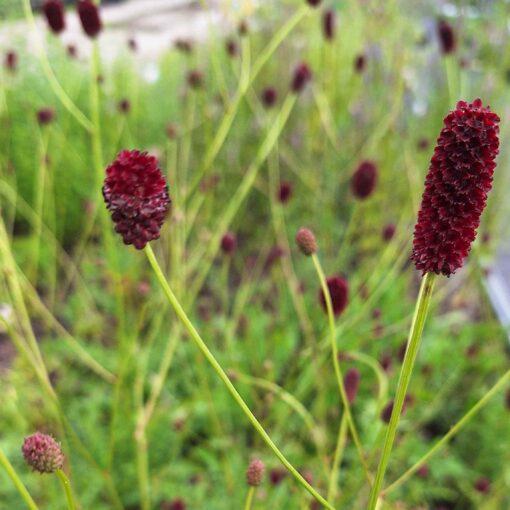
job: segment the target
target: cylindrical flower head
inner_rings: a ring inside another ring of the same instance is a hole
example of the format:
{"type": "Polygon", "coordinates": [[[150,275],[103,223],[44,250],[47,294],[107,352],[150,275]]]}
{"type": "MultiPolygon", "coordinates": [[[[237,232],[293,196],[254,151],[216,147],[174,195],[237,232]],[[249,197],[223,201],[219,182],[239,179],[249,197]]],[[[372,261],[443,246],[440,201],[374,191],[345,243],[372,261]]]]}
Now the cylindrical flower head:
{"type": "Polygon", "coordinates": [[[221,248],[224,253],[228,255],[232,254],[236,249],[237,245],[237,240],[235,234],[234,234],[230,232],[226,232],[228,233],[224,234],[221,240],[221,248]]]}
{"type": "Polygon", "coordinates": [[[43,12],[49,26],[53,33],[58,34],[64,30],[66,25],[65,22],[65,13],[64,6],[61,0],[46,0],[42,7],[43,12]]]}
{"type": "Polygon", "coordinates": [[[317,252],[317,244],[316,239],[312,231],[306,228],[300,228],[296,235],[296,243],[298,247],[304,255],[309,256],[317,252]]]}
{"type": "Polygon", "coordinates": [[[39,432],[37,432],[25,438],[22,448],[22,453],[25,460],[32,469],[41,473],[53,473],[63,467],[64,457],[58,442],[50,436],[39,432]]]}
{"type": "Polygon", "coordinates": [[[390,241],[394,236],[396,232],[396,227],[394,224],[390,223],[386,225],[385,226],[382,231],[382,237],[384,241],[390,241]]]}
{"type": "Polygon", "coordinates": [[[354,68],[357,73],[363,73],[365,69],[366,65],[366,58],[364,54],[359,54],[355,59],[354,64],[354,68]]]}
{"type": "Polygon", "coordinates": [[[94,38],[99,34],[102,28],[102,24],[101,19],[99,13],[99,8],[90,0],[79,0],[77,8],[79,17],[84,31],[89,37],[94,38]]]}
{"type": "MultiPolygon", "coordinates": [[[[335,316],[339,316],[345,309],[348,303],[348,282],[339,276],[328,277],[326,281],[329,292],[331,297],[333,312],[335,316]]],[[[325,312],[327,312],[327,306],[324,294],[321,288],[319,295],[320,302],[325,312]]]]}
{"type": "Polygon", "coordinates": [[[225,49],[227,53],[230,57],[235,57],[238,55],[239,49],[237,44],[235,40],[233,39],[228,39],[225,44],[225,49]]]}
{"type": "Polygon", "coordinates": [[[107,207],[115,224],[115,230],[122,236],[124,243],[128,245],[132,244],[137,249],[143,249],[148,242],[159,238],[161,228],[170,207],[170,201],[167,184],[156,159],[145,152],[123,150],[106,170],[106,176],[103,187],[103,195],[107,207]]]}
{"type": "Polygon", "coordinates": [[[187,81],[190,87],[194,89],[198,89],[202,87],[204,81],[204,77],[202,72],[198,70],[191,70],[190,72],[189,70],[187,77],[187,81]]]}
{"type": "Polygon", "coordinates": [[[483,107],[481,100],[477,98],[473,103],[459,102],[455,110],[449,113],[444,120],[444,126],[439,136],[426,179],[424,192],[414,234],[412,259],[417,269],[425,273],[432,272],[449,276],[462,266],[475,238],[481,214],[486,205],[487,195],[491,188],[496,157],[499,151],[499,117],[487,107],[483,107]]]}
{"type": "Polygon", "coordinates": [[[323,30],[324,38],[330,41],[334,39],[335,35],[336,22],[335,19],[335,12],[331,9],[329,9],[324,12],[323,17],[323,30]]]}
{"type": "Polygon", "coordinates": [[[375,188],[377,180],[377,166],[371,161],[363,161],[358,167],[351,179],[351,190],[355,197],[362,200],[370,196],[375,188]]]}
{"type": "Polygon", "coordinates": [[[437,25],[437,32],[439,40],[441,50],[443,54],[449,54],[454,52],[456,48],[456,36],[453,28],[448,22],[444,20],[440,20],[437,25]]]}
{"type": "Polygon", "coordinates": [[[248,485],[254,487],[258,486],[261,484],[265,471],[265,466],[263,462],[259,459],[253,459],[250,463],[247,469],[246,474],[246,480],[248,485]]]}
{"type": "Polygon", "coordinates": [[[355,368],[350,368],[346,373],[344,377],[344,384],[348,400],[351,405],[356,398],[358,392],[360,380],[360,372],[355,368]]]}
{"type": "Polygon", "coordinates": [[[308,4],[312,7],[316,7],[320,4],[322,0],[306,0],[308,4]]]}
{"type": "Polygon", "coordinates": [[[297,94],[303,91],[303,90],[312,77],[312,73],[308,65],[303,62],[298,65],[295,70],[291,84],[291,90],[297,94]]]}

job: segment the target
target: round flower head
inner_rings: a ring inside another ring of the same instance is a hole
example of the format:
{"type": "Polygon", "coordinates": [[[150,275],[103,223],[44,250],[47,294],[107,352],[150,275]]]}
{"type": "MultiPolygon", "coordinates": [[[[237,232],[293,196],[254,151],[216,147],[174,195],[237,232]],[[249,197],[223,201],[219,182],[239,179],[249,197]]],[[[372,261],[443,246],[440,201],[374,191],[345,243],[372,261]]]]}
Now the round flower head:
{"type": "Polygon", "coordinates": [[[309,256],[317,252],[317,244],[316,239],[312,231],[306,228],[300,228],[296,235],[296,243],[298,247],[304,255],[309,256]]]}
{"type": "Polygon", "coordinates": [[[448,22],[444,20],[440,20],[437,24],[437,32],[439,40],[441,50],[443,54],[449,54],[454,52],[456,48],[456,36],[454,31],[452,27],[448,22]]]}
{"type": "Polygon", "coordinates": [[[297,94],[303,91],[305,87],[312,77],[312,73],[308,65],[303,62],[298,65],[295,70],[291,84],[291,90],[297,94]]]}
{"type": "Polygon", "coordinates": [[[263,462],[259,459],[253,459],[250,463],[247,469],[246,474],[246,480],[248,485],[254,487],[258,486],[261,484],[265,471],[265,466],[263,462]]]}
{"type": "Polygon", "coordinates": [[[455,110],[449,113],[444,120],[444,125],[438,139],[425,182],[425,186],[414,234],[412,259],[417,269],[425,273],[432,272],[449,276],[462,266],[476,236],[481,214],[486,205],[487,195],[491,188],[496,157],[499,151],[499,117],[487,107],[483,107],[480,99],[476,99],[473,103],[459,102],[455,110]]]}
{"type": "Polygon", "coordinates": [[[363,161],[358,167],[351,179],[351,186],[352,192],[356,198],[363,200],[371,195],[375,188],[377,180],[377,166],[371,161],[363,161]]]}
{"type": "Polygon", "coordinates": [[[270,482],[273,486],[277,486],[278,485],[284,480],[287,475],[287,471],[283,468],[273,468],[269,473],[269,478],[270,482]]]}
{"type": "Polygon", "coordinates": [[[99,8],[90,0],[79,0],[77,8],[79,17],[84,31],[89,37],[94,38],[99,34],[102,29],[102,24],[101,19],[99,13],[99,8]]]}
{"type": "Polygon", "coordinates": [[[308,4],[312,7],[316,7],[320,4],[322,0],[306,0],[308,4]]]}
{"type": "Polygon", "coordinates": [[[42,8],[43,13],[52,32],[58,34],[62,32],[65,28],[65,15],[64,6],[61,0],[46,0],[43,5],[42,8]]]}
{"type": "Polygon", "coordinates": [[[63,467],[64,457],[58,442],[50,436],[39,432],[37,432],[25,438],[22,448],[22,453],[25,460],[32,469],[41,473],[53,473],[63,467]]]}
{"type": "MultiPolygon", "coordinates": [[[[348,303],[348,284],[346,280],[338,276],[328,277],[326,281],[331,298],[333,312],[335,316],[339,316],[345,309],[348,303]]],[[[327,306],[324,294],[321,288],[319,295],[320,302],[325,312],[327,312],[327,306]]]]}
{"type": "Polygon", "coordinates": [[[224,253],[228,255],[232,254],[235,250],[237,246],[237,240],[235,234],[231,233],[232,232],[228,232],[222,237],[221,242],[221,248],[223,252],[224,253]]]}
{"type": "Polygon", "coordinates": [[[323,30],[324,38],[329,41],[333,40],[335,36],[336,21],[335,20],[335,12],[331,9],[329,9],[324,12],[323,17],[323,30]]]}
{"type": "Polygon", "coordinates": [[[280,185],[278,192],[278,199],[280,203],[284,204],[288,202],[292,196],[293,188],[292,183],[287,181],[282,181],[280,185]]]}
{"type": "Polygon", "coordinates": [[[106,170],[106,176],[103,187],[103,195],[107,207],[115,224],[115,230],[122,236],[124,243],[128,245],[132,244],[137,249],[143,249],[148,242],[159,238],[161,228],[170,207],[170,201],[167,184],[155,157],[151,156],[145,152],[123,150],[106,170]]]}
{"type": "Polygon", "coordinates": [[[41,108],[37,113],[37,118],[38,122],[41,126],[50,124],[54,119],[55,115],[54,109],[50,108],[41,108]]]}
{"type": "Polygon", "coordinates": [[[350,368],[346,373],[344,377],[344,384],[347,396],[348,401],[352,404],[356,398],[358,392],[360,380],[360,372],[355,368],[350,368]]]}
{"type": "Polygon", "coordinates": [[[491,484],[489,479],[485,477],[479,477],[475,482],[474,487],[476,491],[481,493],[483,494],[487,494],[490,490],[491,484]]]}
{"type": "Polygon", "coordinates": [[[266,87],[262,92],[261,98],[263,103],[266,108],[270,108],[273,107],[277,100],[278,96],[278,94],[275,88],[271,87],[266,87]]]}

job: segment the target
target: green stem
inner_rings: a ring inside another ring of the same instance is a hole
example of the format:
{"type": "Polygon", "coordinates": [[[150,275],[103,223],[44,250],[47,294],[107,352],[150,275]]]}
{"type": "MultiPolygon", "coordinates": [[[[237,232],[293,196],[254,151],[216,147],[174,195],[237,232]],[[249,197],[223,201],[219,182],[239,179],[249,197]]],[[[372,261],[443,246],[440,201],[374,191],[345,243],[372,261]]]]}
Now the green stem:
{"type": "Polygon", "coordinates": [[[255,491],[255,487],[251,486],[250,487],[247,494],[245,503],[244,510],[251,510],[253,498],[255,491]]]}
{"type": "Polygon", "coordinates": [[[353,420],[349,402],[345,388],[338,358],[338,350],[336,340],[335,320],[332,306],[331,297],[323,270],[319,260],[316,254],[312,254],[312,260],[318,276],[326,303],[330,335],[330,340],[334,369],[340,394],[350,431],[366,476],[370,484],[373,481],[365,459],[365,456],[358,433],[353,420]]]}
{"type": "Polygon", "coordinates": [[[0,464],[4,469],[7,474],[14,484],[16,488],[30,510],[38,510],[38,507],[32,498],[25,486],[21,480],[18,476],[14,468],[0,447],[0,464]]]}
{"type": "Polygon", "coordinates": [[[306,490],[319,502],[325,507],[331,510],[335,509],[314,489],[292,465],[274,443],[264,429],[236,389],[223,369],[202,339],[200,335],[191,322],[171,289],[157,261],[150,245],[146,245],[145,253],[156,276],[170,304],[190,336],[230,393],[236,402],[263,440],[275,455],[302,487],[306,490]]]}
{"type": "Polygon", "coordinates": [[[59,469],[56,472],[56,474],[60,480],[64,490],[66,496],[67,504],[69,510],[76,510],[76,504],[75,504],[70,483],[69,480],[63,471],[59,469]]]}
{"type": "Polygon", "coordinates": [[[374,484],[371,490],[368,508],[370,510],[374,510],[377,504],[387,468],[396,434],[399,419],[402,411],[407,390],[418,351],[420,346],[422,334],[427,314],[431,299],[435,274],[429,272],[423,277],[411,327],[406,352],[401,370],[391,416],[384,443],[383,450],[379,463],[374,484]]]}
{"type": "Polygon", "coordinates": [[[510,370],[508,370],[484,396],[447,432],[439,441],[410,468],[395,481],[382,491],[381,495],[385,495],[399,487],[406,481],[424,464],[454,437],[480,410],[500,391],[510,382],[510,370]]]}
{"type": "Polygon", "coordinates": [[[338,473],[346,443],[348,426],[347,414],[344,411],[338,433],[337,442],[328,486],[328,500],[334,501],[336,496],[338,479],[338,473]]]}

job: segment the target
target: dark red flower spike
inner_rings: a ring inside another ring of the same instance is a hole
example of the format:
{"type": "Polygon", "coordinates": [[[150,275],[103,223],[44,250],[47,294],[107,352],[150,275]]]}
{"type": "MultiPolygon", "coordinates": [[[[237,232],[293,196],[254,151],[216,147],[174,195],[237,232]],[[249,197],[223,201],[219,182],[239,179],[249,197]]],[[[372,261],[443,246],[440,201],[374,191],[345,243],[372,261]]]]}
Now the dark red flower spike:
{"type": "Polygon", "coordinates": [[[102,31],[102,24],[99,12],[99,8],[90,0],[79,0],[77,7],[78,14],[84,31],[89,37],[94,38],[102,31]]]}
{"type": "Polygon", "coordinates": [[[499,151],[499,117],[487,107],[483,107],[481,99],[477,99],[470,104],[460,100],[455,110],[449,113],[444,120],[444,126],[439,136],[426,179],[422,202],[414,232],[412,259],[417,269],[423,273],[432,272],[449,276],[462,266],[476,236],[481,214],[485,207],[488,193],[492,187],[493,173],[496,165],[495,159],[499,151]]]}

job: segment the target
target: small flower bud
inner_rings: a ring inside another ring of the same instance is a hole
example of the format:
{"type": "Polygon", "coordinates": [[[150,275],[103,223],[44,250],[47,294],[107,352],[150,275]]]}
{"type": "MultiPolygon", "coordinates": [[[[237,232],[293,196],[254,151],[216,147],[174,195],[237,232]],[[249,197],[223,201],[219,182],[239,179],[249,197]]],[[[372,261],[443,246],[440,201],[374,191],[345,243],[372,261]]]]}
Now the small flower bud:
{"type": "Polygon", "coordinates": [[[265,471],[265,464],[259,459],[253,459],[250,463],[247,469],[246,474],[246,480],[248,485],[254,487],[258,486],[261,484],[265,471]]]}
{"type": "Polygon", "coordinates": [[[282,181],[280,185],[278,192],[278,199],[280,203],[284,204],[288,202],[292,196],[293,188],[292,183],[287,181],[282,181]]]}
{"type": "Polygon", "coordinates": [[[50,124],[54,119],[55,117],[55,111],[51,108],[41,108],[37,113],[37,117],[38,123],[42,126],[50,124]]]}
{"type": "Polygon", "coordinates": [[[336,26],[335,13],[333,9],[329,9],[324,12],[323,17],[323,30],[324,38],[328,41],[332,41],[335,36],[335,30],[336,26]]]}
{"type": "Polygon", "coordinates": [[[456,36],[453,28],[448,22],[444,20],[440,20],[437,24],[437,33],[439,40],[440,47],[443,54],[450,54],[454,52],[456,48],[456,36]]]}
{"type": "Polygon", "coordinates": [[[294,93],[298,94],[303,91],[305,87],[312,77],[312,73],[308,65],[303,62],[298,65],[295,70],[291,84],[291,89],[294,93]]]}
{"type": "Polygon", "coordinates": [[[261,96],[262,102],[266,108],[270,108],[273,107],[277,100],[278,96],[278,94],[275,88],[271,87],[266,87],[262,92],[261,96]]]}
{"type": "Polygon", "coordinates": [[[50,436],[39,432],[25,438],[22,448],[23,457],[29,466],[35,471],[42,473],[53,473],[63,467],[64,460],[64,456],[61,450],[60,444],[50,436]]]}
{"type": "Polygon", "coordinates": [[[316,239],[312,231],[306,228],[300,228],[297,233],[295,238],[297,246],[304,255],[309,256],[317,252],[317,244],[316,239]]]}
{"type": "Polygon", "coordinates": [[[237,245],[237,240],[235,234],[231,232],[226,232],[228,233],[224,234],[221,240],[221,248],[224,254],[229,255],[233,254],[236,249],[237,245]]]}

